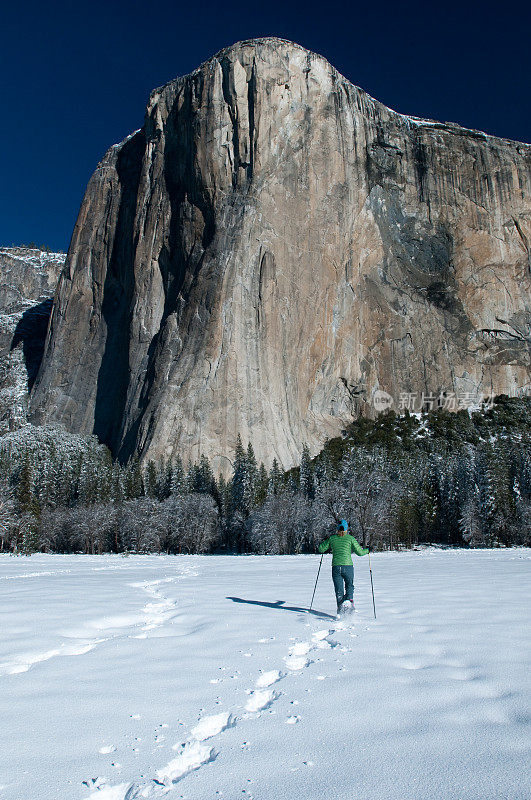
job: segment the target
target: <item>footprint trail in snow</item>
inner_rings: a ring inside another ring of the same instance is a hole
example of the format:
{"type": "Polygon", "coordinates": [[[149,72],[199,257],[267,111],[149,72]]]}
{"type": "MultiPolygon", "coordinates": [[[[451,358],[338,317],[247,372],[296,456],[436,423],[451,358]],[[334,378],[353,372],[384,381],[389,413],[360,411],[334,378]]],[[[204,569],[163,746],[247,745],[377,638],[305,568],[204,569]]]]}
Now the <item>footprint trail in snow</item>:
{"type": "MultiPolygon", "coordinates": [[[[334,633],[347,627],[340,623],[333,629],[322,629],[313,631],[309,640],[297,641],[289,647],[288,653],[283,660],[287,672],[279,669],[272,669],[261,672],[256,678],[254,687],[247,690],[248,698],[243,708],[245,713],[241,716],[237,715],[238,710],[203,716],[191,730],[191,734],[187,741],[174,744],[173,749],[178,751],[178,755],[156,771],[154,777],[148,782],[121,783],[113,786],[103,783],[85,800],[135,800],[139,798],[149,798],[153,800],[164,797],[171,788],[190,774],[215,761],[221,752],[213,746],[212,741],[228,729],[236,726],[242,721],[260,718],[262,712],[266,711],[284,694],[273,687],[290,675],[294,677],[312,663],[309,655],[312,651],[332,649],[338,644],[330,638],[334,633]]],[[[285,719],[285,723],[292,726],[298,724],[302,718],[297,714],[291,714],[285,719]]],[[[293,700],[291,705],[298,705],[298,701],[293,700]]],[[[242,747],[244,750],[247,743],[243,742],[242,747]]]]}
{"type": "Polygon", "coordinates": [[[57,657],[80,656],[87,654],[99,645],[123,635],[134,635],[129,632],[139,628],[141,632],[134,638],[147,638],[148,634],[173,619],[179,611],[178,604],[163,595],[159,588],[162,584],[169,584],[191,574],[189,570],[184,570],[182,574],[162,579],[130,584],[133,588],[139,588],[149,596],[150,600],[136,613],[107,616],[88,621],[80,628],[64,631],[62,635],[65,640],[59,643],[57,647],[40,652],[27,652],[14,655],[8,660],[0,662],[0,676],[14,675],[26,672],[35,665],[57,657]]]}

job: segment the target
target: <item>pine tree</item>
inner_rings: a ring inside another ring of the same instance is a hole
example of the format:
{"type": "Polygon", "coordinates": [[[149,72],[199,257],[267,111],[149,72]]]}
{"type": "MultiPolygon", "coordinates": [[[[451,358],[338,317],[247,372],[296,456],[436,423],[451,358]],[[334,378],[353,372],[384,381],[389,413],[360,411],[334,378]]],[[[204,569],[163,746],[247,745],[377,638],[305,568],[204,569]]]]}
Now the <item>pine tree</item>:
{"type": "Polygon", "coordinates": [[[529,452],[529,442],[528,445],[528,452],[520,451],[519,453],[518,476],[518,480],[522,497],[527,499],[531,498],[531,452],[529,452]]]}
{"type": "Polygon", "coordinates": [[[456,545],[461,543],[461,534],[459,525],[460,511],[459,503],[458,470],[458,466],[456,458],[452,455],[448,455],[445,461],[440,490],[441,512],[441,516],[444,521],[444,530],[443,531],[449,544],[456,545]]]}
{"type": "Polygon", "coordinates": [[[144,493],[143,480],[141,466],[138,458],[136,455],[131,462],[127,465],[124,483],[124,489],[125,499],[139,499],[144,493]]]}
{"type": "Polygon", "coordinates": [[[232,511],[231,506],[230,487],[230,483],[226,481],[223,475],[220,475],[217,484],[217,490],[216,495],[218,500],[219,513],[221,524],[222,538],[222,542],[225,549],[229,550],[231,545],[230,536],[231,532],[230,521],[232,511]]]}
{"type": "Polygon", "coordinates": [[[484,448],[478,449],[478,457],[476,463],[476,473],[475,480],[477,487],[477,503],[479,514],[482,533],[482,543],[490,547],[494,546],[495,542],[495,518],[497,509],[491,471],[489,461],[492,456],[491,448],[487,450],[484,448]]]}
{"type": "Polygon", "coordinates": [[[228,489],[227,482],[223,475],[220,475],[217,484],[217,490],[218,504],[220,512],[220,517],[226,517],[227,515],[228,489]]]}
{"type": "Polygon", "coordinates": [[[299,489],[299,487],[295,469],[291,469],[287,474],[286,488],[289,493],[293,495],[297,493],[299,489]]]}
{"type": "Polygon", "coordinates": [[[95,503],[98,498],[98,481],[94,461],[90,454],[86,454],[81,463],[77,494],[80,505],[89,505],[95,503]]]}
{"type": "Polygon", "coordinates": [[[256,492],[255,503],[257,506],[261,506],[265,500],[267,496],[268,492],[268,485],[269,481],[267,471],[263,462],[261,462],[258,473],[257,490],[256,492]]]}
{"type": "Polygon", "coordinates": [[[115,462],[112,467],[111,476],[111,499],[115,504],[122,504],[125,498],[124,481],[124,470],[118,462],[115,462]]]}
{"type": "Polygon", "coordinates": [[[39,551],[39,535],[40,513],[29,513],[22,515],[20,522],[20,550],[25,556],[39,551]]]}
{"type": "Polygon", "coordinates": [[[172,466],[172,470],[170,492],[172,495],[183,494],[185,493],[185,477],[183,465],[181,457],[177,455],[174,460],[172,466]]]}
{"type": "Polygon", "coordinates": [[[276,458],[274,458],[272,464],[269,475],[268,490],[268,495],[273,496],[279,494],[281,490],[283,482],[283,475],[279,467],[278,462],[276,458]]]}
{"type": "Polygon", "coordinates": [[[411,486],[407,486],[399,499],[396,510],[396,521],[395,525],[398,542],[410,548],[413,544],[418,542],[420,523],[419,511],[415,493],[411,486]]]}
{"type": "Polygon", "coordinates": [[[60,474],[60,479],[61,485],[58,489],[61,500],[58,504],[60,506],[75,506],[79,500],[82,466],[84,458],[83,453],[79,453],[75,461],[73,469],[68,458],[64,457],[61,459],[60,474]]]}
{"type": "Polygon", "coordinates": [[[469,493],[461,507],[459,521],[459,530],[462,538],[467,545],[473,546],[481,544],[482,538],[482,529],[479,511],[479,493],[477,484],[473,483],[469,488],[469,493]]]}
{"type": "Polygon", "coordinates": [[[187,468],[185,480],[186,490],[187,493],[194,493],[197,479],[197,464],[194,464],[190,461],[187,468]]]}
{"type": "Polygon", "coordinates": [[[300,473],[300,492],[309,500],[313,500],[315,496],[315,487],[313,473],[313,468],[311,460],[310,453],[308,446],[305,443],[302,450],[299,475],[300,473]]]}
{"type": "Polygon", "coordinates": [[[421,506],[425,540],[428,541],[433,541],[437,532],[439,519],[440,506],[438,473],[436,465],[434,461],[430,461],[427,466],[427,470],[424,476],[421,495],[421,506]]]}
{"type": "Polygon", "coordinates": [[[144,489],[146,497],[155,498],[158,496],[158,479],[156,467],[153,461],[149,460],[146,470],[144,480],[144,489]]]}
{"type": "Polygon", "coordinates": [[[243,490],[243,505],[246,513],[250,513],[255,504],[257,495],[259,474],[254,450],[250,441],[248,444],[245,462],[244,487],[243,490]]]}
{"type": "Polygon", "coordinates": [[[162,501],[166,499],[170,496],[172,483],[173,471],[171,460],[168,458],[166,462],[161,462],[159,474],[159,499],[162,501]]]}
{"type": "Polygon", "coordinates": [[[324,449],[321,453],[316,462],[314,470],[314,479],[315,489],[318,490],[330,485],[334,480],[336,476],[336,471],[333,467],[331,458],[328,449],[324,449]]]}
{"type": "Polygon", "coordinates": [[[28,450],[26,452],[21,470],[17,490],[17,500],[18,510],[20,517],[20,530],[19,539],[21,552],[27,555],[37,551],[39,548],[38,536],[40,517],[40,507],[37,496],[34,492],[34,471],[28,450]]]}
{"type": "Polygon", "coordinates": [[[208,459],[205,455],[201,455],[199,463],[196,473],[196,491],[200,493],[208,493],[212,494],[215,486],[214,476],[208,459]]]}
{"type": "Polygon", "coordinates": [[[7,483],[12,473],[12,465],[11,452],[9,448],[0,448],[0,481],[3,483],[7,483]]]}
{"type": "Polygon", "coordinates": [[[72,488],[72,484],[73,478],[72,471],[69,466],[65,463],[64,459],[55,461],[54,466],[53,479],[51,482],[51,503],[52,507],[64,508],[69,506],[72,498],[75,500],[76,493],[72,488]]]}
{"type": "Polygon", "coordinates": [[[477,453],[475,447],[469,444],[459,453],[456,476],[459,512],[458,526],[460,535],[464,543],[472,547],[479,545],[482,540],[482,527],[479,508],[479,489],[477,483],[477,453]]]}
{"type": "Polygon", "coordinates": [[[53,491],[58,459],[56,448],[52,446],[43,465],[41,472],[39,484],[38,495],[39,501],[41,508],[50,507],[55,507],[55,500],[53,491]]]}
{"type": "Polygon", "coordinates": [[[22,514],[31,513],[34,503],[33,481],[34,479],[33,469],[29,454],[26,450],[19,478],[16,495],[19,513],[22,514]]]}
{"type": "Polygon", "coordinates": [[[493,533],[498,544],[510,544],[515,518],[517,511],[515,496],[513,489],[514,483],[514,470],[512,464],[511,444],[502,440],[497,442],[496,449],[492,448],[491,456],[488,460],[488,466],[492,490],[495,500],[496,507],[493,522],[493,533]]]}
{"type": "Polygon", "coordinates": [[[111,453],[106,447],[103,456],[104,457],[98,459],[96,470],[97,486],[97,501],[101,503],[108,503],[111,501],[113,486],[113,465],[111,453]]]}
{"type": "Polygon", "coordinates": [[[243,446],[240,434],[238,434],[233,465],[233,474],[231,484],[231,508],[232,512],[237,511],[244,511],[245,504],[244,497],[246,482],[246,455],[243,446]]]}

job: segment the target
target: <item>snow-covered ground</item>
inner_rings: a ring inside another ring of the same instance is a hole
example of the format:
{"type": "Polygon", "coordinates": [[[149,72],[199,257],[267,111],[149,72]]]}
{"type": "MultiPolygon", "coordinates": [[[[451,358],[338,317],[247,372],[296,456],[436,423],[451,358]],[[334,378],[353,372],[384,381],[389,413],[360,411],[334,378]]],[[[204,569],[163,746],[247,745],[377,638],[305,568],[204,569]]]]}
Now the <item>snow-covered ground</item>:
{"type": "Polygon", "coordinates": [[[374,554],[373,565],[378,620],[373,619],[367,558],[355,559],[357,614],[340,622],[330,616],[335,608],[328,562],[321,574],[313,615],[307,613],[319,558],[315,556],[278,557],[36,556],[25,558],[0,557],[0,608],[3,614],[0,647],[0,800],[126,800],[167,797],[194,800],[307,800],[331,798],[342,800],[518,800],[529,797],[530,703],[530,550],[478,551],[430,551],[374,554]]]}

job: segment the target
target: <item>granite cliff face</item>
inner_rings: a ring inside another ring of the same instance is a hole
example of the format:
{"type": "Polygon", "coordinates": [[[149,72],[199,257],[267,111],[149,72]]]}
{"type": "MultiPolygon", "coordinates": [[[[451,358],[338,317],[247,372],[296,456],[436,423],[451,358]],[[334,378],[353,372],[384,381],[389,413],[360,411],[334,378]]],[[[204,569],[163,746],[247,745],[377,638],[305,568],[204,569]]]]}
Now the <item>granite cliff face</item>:
{"type": "Polygon", "coordinates": [[[342,77],[324,58],[283,40],[263,39],[239,43],[217,54],[194,72],[151,93],[143,128],[109,150],[88,184],[55,301],[44,360],[31,401],[34,422],[60,421],[74,432],[95,432],[120,458],[207,454],[217,468],[226,469],[238,434],[253,442],[258,457],[268,464],[275,455],[285,467],[297,462],[304,441],[314,450],[360,412],[372,413],[375,390],[385,390],[398,402],[400,393],[518,393],[529,389],[531,328],[531,147],[448,124],[407,117],[388,109],[342,77]]]}
{"type": "Polygon", "coordinates": [[[32,387],[38,372],[44,351],[48,322],[52,307],[52,299],[65,258],[65,254],[24,247],[0,248],[0,435],[17,428],[25,423],[28,403],[28,392],[32,387]]]}

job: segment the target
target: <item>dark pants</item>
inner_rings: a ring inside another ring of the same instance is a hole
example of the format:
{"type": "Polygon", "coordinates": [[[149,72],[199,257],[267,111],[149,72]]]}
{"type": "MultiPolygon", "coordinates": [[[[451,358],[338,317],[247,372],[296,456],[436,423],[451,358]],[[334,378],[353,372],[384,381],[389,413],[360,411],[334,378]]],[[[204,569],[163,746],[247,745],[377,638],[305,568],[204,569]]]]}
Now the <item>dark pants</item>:
{"type": "Polygon", "coordinates": [[[344,601],[353,600],[354,584],[354,569],[353,565],[338,566],[332,566],[332,576],[338,609],[344,601]]]}

